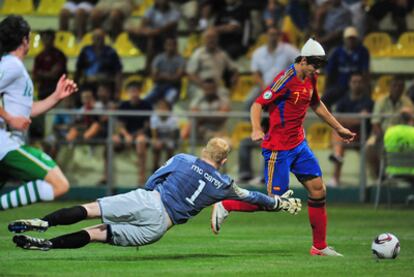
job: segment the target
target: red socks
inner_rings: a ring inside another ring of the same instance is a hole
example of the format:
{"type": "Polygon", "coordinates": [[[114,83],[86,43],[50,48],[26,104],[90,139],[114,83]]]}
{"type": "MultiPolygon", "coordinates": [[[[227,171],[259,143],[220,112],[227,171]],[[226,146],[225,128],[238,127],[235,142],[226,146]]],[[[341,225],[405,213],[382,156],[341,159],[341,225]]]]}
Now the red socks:
{"type": "Polygon", "coordinates": [[[327,217],[325,203],[325,198],[320,199],[316,199],[308,198],[308,211],[309,219],[312,229],[313,242],[313,246],[319,249],[323,249],[327,247],[326,237],[327,227],[327,217]]]}
{"type": "Polygon", "coordinates": [[[259,206],[236,200],[226,200],[222,201],[223,206],[226,210],[230,212],[231,211],[252,212],[260,210],[261,210],[259,206]]]}

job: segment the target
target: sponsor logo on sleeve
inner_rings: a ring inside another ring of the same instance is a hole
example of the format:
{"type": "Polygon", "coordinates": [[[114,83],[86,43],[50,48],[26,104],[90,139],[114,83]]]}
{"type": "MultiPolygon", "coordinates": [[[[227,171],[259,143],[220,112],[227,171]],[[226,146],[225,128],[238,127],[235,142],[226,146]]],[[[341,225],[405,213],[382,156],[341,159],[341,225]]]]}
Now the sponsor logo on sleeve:
{"type": "Polygon", "coordinates": [[[272,91],[269,90],[267,91],[263,94],[263,98],[266,100],[267,100],[271,99],[272,95],[272,91]]]}

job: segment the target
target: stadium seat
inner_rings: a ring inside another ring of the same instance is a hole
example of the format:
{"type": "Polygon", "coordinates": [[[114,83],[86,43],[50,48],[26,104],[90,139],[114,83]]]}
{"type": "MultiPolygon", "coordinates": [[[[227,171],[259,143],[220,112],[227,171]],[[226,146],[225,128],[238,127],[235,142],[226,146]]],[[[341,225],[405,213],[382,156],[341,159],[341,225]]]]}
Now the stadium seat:
{"type": "Polygon", "coordinates": [[[130,75],[130,76],[126,78],[123,82],[122,90],[120,98],[124,101],[129,99],[128,95],[126,91],[126,88],[128,84],[134,81],[137,81],[142,82],[142,90],[141,97],[144,97],[147,93],[152,87],[152,79],[148,78],[144,78],[143,76],[139,75],[130,75]]]}
{"type": "Polygon", "coordinates": [[[382,32],[375,32],[369,34],[364,38],[363,43],[368,49],[371,56],[376,57],[388,57],[392,55],[392,50],[393,46],[391,37],[389,34],[382,32]]]}
{"type": "Polygon", "coordinates": [[[141,17],[145,15],[145,13],[148,9],[149,8],[154,4],[154,0],[141,0],[141,4],[133,11],[132,15],[135,16],[141,17]]]}
{"type": "Polygon", "coordinates": [[[34,8],[33,7],[33,1],[31,0],[3,0],[3,5],[1,10],[1,14],[9,15],[10,14],[14,14],[25,15],[33,13],[34,8]]]}
{"type": "Polygon", "coordinates": [[[292,19],[289,15],[285,16],[284,17],[282,23],[282,32],[287,35],[288,38],[290,43],[299,48],[303,42],[304,34],[294,23],[292,19]]]}
{"type": "Polygon", "coordinates": [[[400,57],[414,57],[414,32],[406,32],[402,34],[401,34],[395,47],[393,52],[393,56],[400,57]]]}
{"type": "Polygon", "coordinates": [[[322,96],[323,95],[325,91],[326,77],[325,75],[319,75],[317,81],[317,88],[319,96],[322,96]]]}
{"type": "Polygon", "coordinates": [[[54,41],[55,46],[61,50],[66,55],[70,57],[75,57],[78,53],[78,49],[76,41],[76,39],[73,33],[65,31],[57,31],[55,37],[55,43],[54,41]]]}
{"type": "Polygon", "coordinates": [[[117,52],[121,57],[130,57],[142,55],[142,54],[139,49],[135,47],[129,39],[129,37],[128,33],[124,32],[123,31],[116,39],[114,45],[113,45],[117,52]]]}
{"type": "Polygon", "coordinates": [[[182,54],[184,58],[190,58],[196,48],[198,48],[201,44],[201,39],[199,35],[195,34],[191,34],[188,38],[186,46],[182,54]]]}
{"type": "Polygon", "coordinates": [[[36,12],[39,15],[59,16],[61,10],[63,6],[66,1],[64,0],[41,0],[37,9],[36,12]]]}
{"type": "Polygon", "coordinates": [[[37,32],[32,31],[30,34],[29,50],[28,55],[30,57],[34,57],[38,55],[43,49],[43,45],[40,36],[41,35],[37,32]]]}
{"type": "MultiPolygon", "coordinates": [[[[79,49],[79,51],[84,47],[92,44],[93,42],[93,38],[92,40],[93,34],[93,32],[87,32],[82,38],[80,42],[78,47],[79,49]]],[[[112,42],[109,36],[107,34],[105,37],[105,44],[108,45],[112,45],[112,42]]]]}
{"type": "Polygon", "coordinates": [[[374,88],[373,92],[371,96],[372,100],[375,101],[383,97],[383,96],[388,94],[390,89],[390,84],[393,77],[390,75],[384,75],[380,77],[379,77],[374,88]]]}
{"type": "Polygon", "coordinates": [[[182,78],[181,87],[180,95],[179,99],[181,100],[185,100],[187,99],[187,95],[188,85],[189,82],[187,77],[184,77],[182,78]]]}
{"type": "Polygon", "coordinates": [[[309,128],[307,128],[306,134],[306,138],[310,147],[315,150],[320,150],[327,149],[329,148],[331,144],[332,130],[326,123],[317,122],[312,124],[309,128]]]}
{"type": "Polygon", "coordinates": [[[246,121],[240,121],[242,122],[238,122],[233,129],[231,138],[232,148],[238,148],[241,141],[242,140],[246,138],[250,137],[250,136],[252,129],[250,122],[246,121]]]}
{"type": "Polygon", "coordinates": [[[238,78],[236,86],[231,90],[231,97],[232,101],[244,101],[249,93],[252,89],[255,84],[254,77],[251,75],[243,75],[238,78]]]}

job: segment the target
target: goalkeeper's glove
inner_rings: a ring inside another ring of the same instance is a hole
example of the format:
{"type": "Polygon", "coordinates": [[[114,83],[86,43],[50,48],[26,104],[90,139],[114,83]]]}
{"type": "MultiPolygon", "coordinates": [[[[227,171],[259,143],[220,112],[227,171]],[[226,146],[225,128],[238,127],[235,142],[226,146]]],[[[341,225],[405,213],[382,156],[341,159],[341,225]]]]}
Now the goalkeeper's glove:
{"type": "Polygon", "coordinates": [[[289,190],[280,196],[275,195],[274,197],[276,202],[275,208],[276,212],[282,210],[294,215],[296,215],[300,210],[301,212],[301,200],[302,199],[290,197],[294,194],[292,190],[289,190]]]}

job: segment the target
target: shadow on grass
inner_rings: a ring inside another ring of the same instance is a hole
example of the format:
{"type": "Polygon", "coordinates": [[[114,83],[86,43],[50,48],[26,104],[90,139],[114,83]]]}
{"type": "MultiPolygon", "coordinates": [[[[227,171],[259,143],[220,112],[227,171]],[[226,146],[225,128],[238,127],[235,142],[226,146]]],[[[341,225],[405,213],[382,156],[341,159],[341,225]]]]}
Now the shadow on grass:
{"type": "Polygon", "coordinates": [[[255,250],[251,250],[247,252],[243,253],[227,254],[215,254],[199,253],[177,254],[155,255],[142,255],[138,254],[134,256],[131,255],[129,256],[122,255],[118,256],[94,256],[64,257],[35,257],[30,260],[45,261],[90,261],[103,262],[107,261],[114,262],[112,261],[125,262],[150,261],[171,260],[189,260],[219,258],[232,258],[236,257],[259,256],[264,256],[268,257],[269,254],[281,257],[282,256],[284,257],[293,256],[293,254],[286,251],[278,250],[279,249],[272,250],[259,249],[255,250]]]}

